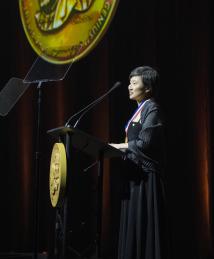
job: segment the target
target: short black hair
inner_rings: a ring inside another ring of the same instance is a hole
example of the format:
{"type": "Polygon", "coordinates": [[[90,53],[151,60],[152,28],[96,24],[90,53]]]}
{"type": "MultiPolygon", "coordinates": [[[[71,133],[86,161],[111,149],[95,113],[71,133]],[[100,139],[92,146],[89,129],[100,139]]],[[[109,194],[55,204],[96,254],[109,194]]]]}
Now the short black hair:
{"type": "Polygon", "coordinates": [[[158,92],[159,77],[159,73],[153,68],[149,66],[139,66],[141,67],[136,67],[136,68],[132,70],[129,76],[129,78],[130,78],[134,76],[140,76],[142,77],[142,81],[145,87],[150,90],[152,96],[155,97],[157,96],[158,92]]]}

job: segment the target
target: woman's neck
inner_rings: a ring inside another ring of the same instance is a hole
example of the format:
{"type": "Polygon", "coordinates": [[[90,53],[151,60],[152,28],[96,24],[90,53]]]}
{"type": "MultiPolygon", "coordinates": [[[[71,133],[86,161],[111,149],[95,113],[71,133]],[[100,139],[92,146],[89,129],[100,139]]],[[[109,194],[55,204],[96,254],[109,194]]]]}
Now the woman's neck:
{"type": "Polygon", "coordinates": [[[139,106],[144,102],[150,98],[144,98],[140,101],[137,101],[137,105],[139,106]]]}

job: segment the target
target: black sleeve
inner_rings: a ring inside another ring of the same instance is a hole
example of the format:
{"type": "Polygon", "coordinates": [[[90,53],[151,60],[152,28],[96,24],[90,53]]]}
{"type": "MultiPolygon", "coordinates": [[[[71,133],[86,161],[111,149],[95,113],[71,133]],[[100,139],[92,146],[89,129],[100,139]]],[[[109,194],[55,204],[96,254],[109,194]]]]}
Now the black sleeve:
{"type": "Polygon", "coordinates": [[[142,127],[136,139],[128,142],[128,148],[127,153],[129,158],[133,160],[141,160],[145,159],[154,160],[154,162],[157,158],[157,155],[159,151],[159,148],[161,144],[162,132],[162,128],[163,124],[161,118],[159,109],[154,109],[150,111],[149,112],[144,119],[144,121],[142,117],[142,127]]]}

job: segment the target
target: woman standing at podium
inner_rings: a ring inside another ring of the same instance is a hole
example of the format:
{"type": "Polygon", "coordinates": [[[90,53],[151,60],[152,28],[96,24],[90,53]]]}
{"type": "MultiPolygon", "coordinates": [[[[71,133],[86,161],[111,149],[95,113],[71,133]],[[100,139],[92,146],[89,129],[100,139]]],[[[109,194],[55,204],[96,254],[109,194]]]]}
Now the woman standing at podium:
{"type": "Polygon", "coordinates": [[[125,129],[126,135],[126,139],[125,143],[115,144],[110,144],[114,147],[124,151],[127,158],[136,164],[128,171],[128,178],[124,175],[128,189],[124,198],[122,199],[121,206],[120,227],[119,236],[118,259],[168,259],[167,246],[165,206],[163,174],[164,154],[164,141],[163,122],[159,105],[157,104],[156,99],[159,78],[158,71],[148,66],[136,67],[129,75],[130,82],[128,88],[130,99],[136,101],[138,106],[133,115],[128,122],[125,129]]]}

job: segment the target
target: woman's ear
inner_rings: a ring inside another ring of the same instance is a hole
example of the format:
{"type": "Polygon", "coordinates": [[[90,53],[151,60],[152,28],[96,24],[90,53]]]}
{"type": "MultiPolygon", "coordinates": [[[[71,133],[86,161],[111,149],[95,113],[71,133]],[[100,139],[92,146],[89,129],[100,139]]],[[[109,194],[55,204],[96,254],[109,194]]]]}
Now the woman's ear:
{"type": "Polygon", "coordinates": [[[150,88],[146,88],[145,92],[148,94],[149,93],[151,93],[151,89],[150,88]]]}
{"type": "Polygon", "coordinates": [[[145,93],[147,98],[153,97],[152,96],[152,89],[150,88],[146,88],[145,93]]]}

